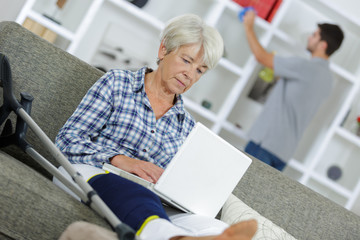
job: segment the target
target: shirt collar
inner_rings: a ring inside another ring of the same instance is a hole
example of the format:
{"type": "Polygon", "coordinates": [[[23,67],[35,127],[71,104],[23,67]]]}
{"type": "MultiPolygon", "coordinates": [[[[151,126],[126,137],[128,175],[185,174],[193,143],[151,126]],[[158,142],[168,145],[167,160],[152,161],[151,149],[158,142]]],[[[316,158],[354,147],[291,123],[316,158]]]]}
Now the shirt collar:
{"type": "Polygon", "coordinates": [[[323,58],[318,57],[314,57],[310,59],[315,62],[321,62],[321,63],[329,65],[329,60],[327,60],[323,58]]]}
{"type": "Polygon", "coordinates": [[[144,67],[138,70],[139,71],[134,72],[134,77],[132,87],[133,92],[138,92],[142,90],[144,85],[145,74],[147,69],[149,69],[146,67],[144,67]]]}
{"type": "Polygon", "coordinates": [[[176,95],[176,101],[173,107],[172,108],[176,113],[181,114],[185,114],[184,108],[184,104],[183,100],[182,95],[176,95]]]}

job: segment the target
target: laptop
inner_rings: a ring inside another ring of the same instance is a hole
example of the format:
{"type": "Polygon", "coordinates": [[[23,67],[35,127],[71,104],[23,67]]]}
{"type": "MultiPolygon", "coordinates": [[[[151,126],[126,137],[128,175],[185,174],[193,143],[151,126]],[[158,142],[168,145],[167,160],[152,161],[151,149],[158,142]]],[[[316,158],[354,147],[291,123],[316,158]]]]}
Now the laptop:
{"type": "Polygon", "coordinates": [[[114,173],[138,183],[151,190],[159,196],[162,201],[171,206],[179,209],[183,211],[211,217],[215,217],[252,162],[250,158],[230,144],[199,122],[198,121],[159,179],[155,184],[149,182],[135,175],[122,170],[110,164],[104,163],[103,169],[114,173]]]}

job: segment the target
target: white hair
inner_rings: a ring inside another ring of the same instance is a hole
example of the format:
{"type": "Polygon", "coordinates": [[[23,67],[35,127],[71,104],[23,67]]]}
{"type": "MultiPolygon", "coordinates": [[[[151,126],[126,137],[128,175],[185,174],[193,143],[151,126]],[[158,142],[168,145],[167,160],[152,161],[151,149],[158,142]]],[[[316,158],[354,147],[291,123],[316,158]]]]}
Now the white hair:
{"type": "Polygon", "coordinates": [[[219,32],[214,28],[206,24],[199,16],[192,14],[187,14],[178,16],[169,20],[162,32],[160,39],[166,49],[167,53],[169,53],[175,50],[184,45],[193,44],[199,44],[199,51],[203,46],[204,53],[203,60],[207,67],[210,69],[214,68],[222,56],[224,49],[224,45],[223,40],[219,32]]]}

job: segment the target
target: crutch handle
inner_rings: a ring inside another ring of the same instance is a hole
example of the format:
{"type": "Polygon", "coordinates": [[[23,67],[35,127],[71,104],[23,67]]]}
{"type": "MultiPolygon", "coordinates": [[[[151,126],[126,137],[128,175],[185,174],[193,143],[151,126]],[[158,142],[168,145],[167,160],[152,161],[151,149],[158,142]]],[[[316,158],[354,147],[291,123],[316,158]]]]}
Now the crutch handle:
{"type": "MultiPolygon", "coordinates": [[[[25,140],[26,138],[26,133],[28,128],[28,124],[20,117],[18,115],[16,122],[16,128],[15,133],[12,133],[12,126],[11,121],[12,120],[8,119],[4,127],[3,132],[0,137],[0,147],[3,147],[14,144],[18,145],[22,150],[26,152],[26,149],[32,146],[25,140]],[[4,132],[8,131],[8,134],[3,134],[4,132]],[[7,125],[8,121],[11,124],[7,125]]],[[[23,109],[30,115],[31,111],[32,102],[34,98],[33,99],[33,95],[23,92],[19,95],[21,95],[21,101],[20,103],[23,109]]]]}
{"type": "MultiPolygon", "coordinates": [[[[28,127],[28,125],[22,118],[18,116],[17,120],[16,125],[15,137],[18,145],[25,152],[28,147],[31,147],[29,143],[25,140],[28,127]]],[[[35,98],[30,94],[25,92],[21,92],[20,95],[21,95],[21,99],[20,103],[23,109],[30,115],[31,112],[32,102],[35,98]]]]}
{"type": "MultiPolygon", "coordinates": [[[[3,104],[0,109],[0,127],[9,115],[11,111],[18,112],[20,108],[24,108],[24,109],[29,115],[31,111],[31,105],[34,98],[30,94],[22,92],[21,95],[21,102],[20,104],[13,94],[12,87],[12,80],[10,64],[7,58],[4,54],[0,53],[0,82],[3,89],[3,104]]],[[[21,149],[25,151],[26,148],[30,146],[25,139],[28,126],[23,120],[23,119],[18,116],[16,124],[16,129],[15,133],[7,136],[0,136],[0,146],[5,146],[13,144],[18,144],[21,149]]]]}
{"type": "Polygon", "coordinates": [[[2,125],[9,115],[12,110],[17,111],[21,106],[19,102],[16,99],[13,93],[12,88],[11,75],[11,71],[9,62],[7,58],[4,54],[0,53],[0,81],[1,85],[3,88],[3,104],[0,108],[0,125],[2,125]]]}

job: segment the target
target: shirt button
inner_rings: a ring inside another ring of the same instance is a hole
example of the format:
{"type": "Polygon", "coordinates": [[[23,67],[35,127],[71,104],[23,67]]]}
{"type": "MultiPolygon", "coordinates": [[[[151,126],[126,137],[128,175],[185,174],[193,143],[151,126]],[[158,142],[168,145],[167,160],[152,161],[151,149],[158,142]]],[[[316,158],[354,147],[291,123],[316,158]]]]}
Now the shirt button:
{"type": "Polygon", "coordinates": [[[147,150],[145,149],[142,150],[143,152],[147,152],[147,150]]]}
{"type": "Polygon", "coordinates": [[[151,133],[155,133],[155,131],[153,130],[151,130],[151,133]]]}

